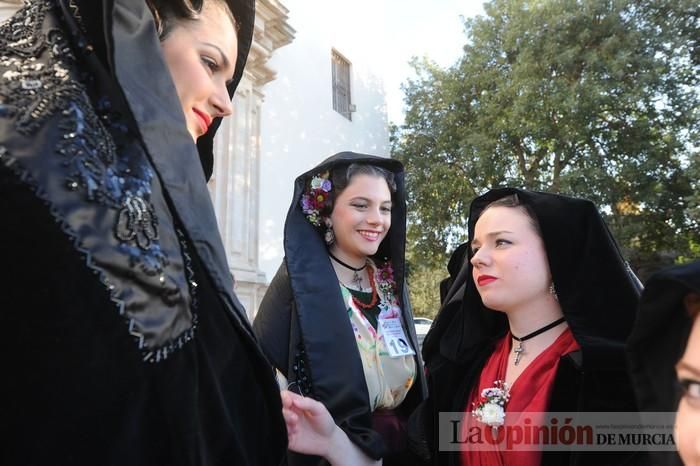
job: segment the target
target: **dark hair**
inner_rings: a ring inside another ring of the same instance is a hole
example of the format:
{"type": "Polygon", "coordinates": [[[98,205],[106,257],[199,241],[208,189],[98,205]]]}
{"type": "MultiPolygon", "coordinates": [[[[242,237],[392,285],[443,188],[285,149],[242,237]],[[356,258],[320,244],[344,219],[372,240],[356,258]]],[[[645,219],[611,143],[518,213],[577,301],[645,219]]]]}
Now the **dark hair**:
{"type": "Polygon", "coordinates": [[[232,21],[237,33],[239,29],[239,24],[233,12],[228,4],[225,0],[145,0],[153,15],[159,38],[162,42],[167,37],[177,23],[181,21],[194,21],[202,11],[205,2],[214,2],[222,5],[232,21]]]}
{"type": "Polygon", "coordinates": [[[477,218],[480,218],[487,209],[494,207],[499,207],[520,208],[529,218],[532,226],[537,234],[542,238],[542,234],[538,219],[530,206],[521,202],[517,194],[512,194],[498,199],[488,204],[482,209],[477,218]]]}
{"type": "Polygon", "coordinates": [[[684,298],[684,302],[687,312],[691,319],[697,318],[700,313],[700,293],[690,291],[684,298]]]}
{"type": "Polygon", "coordinates": [[[331,196],[329,198],[329,202],[320,214],[326,217],[330,216],[335,204],[335,200],[347,187],[350,183],[353,177],[357,175],[367,175],[379,178],[383,178],[386,182],[393,198],[397,188],[393,173],[386,169],[375,165],[356,163],[339,166],[332,169],[329,177],[332,184],[331,196]]]}

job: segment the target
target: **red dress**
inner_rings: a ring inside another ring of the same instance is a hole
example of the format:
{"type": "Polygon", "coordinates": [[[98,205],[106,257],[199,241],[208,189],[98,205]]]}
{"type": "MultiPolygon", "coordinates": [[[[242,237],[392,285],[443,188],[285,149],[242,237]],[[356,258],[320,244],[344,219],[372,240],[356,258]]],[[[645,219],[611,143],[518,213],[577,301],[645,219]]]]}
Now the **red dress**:
{"type": "MultiPolygon", "coordinates": [[[[568,327],[555,341],[533,360],[510,387],[510,398],[505,407],[505,413],[532,412],[546,412],[559,362],[562,356],[580,349],[568,327]]],[[[471,413],[483,389],[495,386],[494,381],[504,380],[508,358],[514,356],[512,352],[512,337],[510,333],[498,342],[494,351],[483,368],[477,385],[472,391],[465,410],[465,421],[463,425],[463,438],[467,438],[470,429],[477,425],[485,431],[490,428],[473,417],[471,413]]],[[[541,461],[541,450],[509,450],[494,446],[487,449],[482,446],[478,448],[471,448],[465,443],[465,449],[462,453],[462,466],[501,466],[506,465],[529,466],[539,466],[541,461]]]]}

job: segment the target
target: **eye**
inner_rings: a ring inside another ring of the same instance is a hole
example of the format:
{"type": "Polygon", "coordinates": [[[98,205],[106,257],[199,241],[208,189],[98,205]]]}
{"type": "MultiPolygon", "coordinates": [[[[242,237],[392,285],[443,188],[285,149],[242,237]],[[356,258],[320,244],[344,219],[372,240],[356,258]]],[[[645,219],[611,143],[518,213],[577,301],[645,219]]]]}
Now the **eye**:
{"type": "Polygon", "coordinates": [[[700,401],[700,381],[691,379],[680,379],[679,382],[681,386],[681,390],[683,391],[683,395],[692,398],[696,398],[700,401]]]}
{"type": "Polygon", "coordinates": [[[391,207],[383,206],[382,208],[381,206],[381,211],[387,213],[391,213],[392,209],[391,207]]]}
{"type": "Polygon", "coordinates": [[[496,239],[495,242],[496,247],[513,244],[509,241],[504,239],[496,239]]]}
{"type": "Polygon", "coordinates": [[[680,379],[679,382],[682,391],[682,395],[691,401],[700,405],[700,381],[691,379],[680,379]]]}
{"type": "Polygon", "coordinates": [[[359,209],[365,209],[367,206],[367,204],[361,203],[352,203],[351,205],[356,208],[359,209]]]}
{"type": "Polygon", "coordinates": [[[474,247],[472,248],[471,249],[471,256],[473,257],[478,252],[480,248],[478,247],[474,247]]]}
{"type": "Polygon", "coordinates": [[[208,56],[202,54],[201,58],[202,62],[209,68],[211,72],[215,72],[219,70],[219,66],[216,60],[208,56]]]}

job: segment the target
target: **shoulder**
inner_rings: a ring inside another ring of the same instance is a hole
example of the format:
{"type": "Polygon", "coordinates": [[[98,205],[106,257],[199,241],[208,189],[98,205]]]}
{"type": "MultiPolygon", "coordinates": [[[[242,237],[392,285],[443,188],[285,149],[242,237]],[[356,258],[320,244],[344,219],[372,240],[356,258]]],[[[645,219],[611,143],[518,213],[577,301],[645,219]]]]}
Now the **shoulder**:
{"type": "Polygon", "coordinates": [[[283,261],[265,293],[263,297],[253,323],[253,327],[255,332],[259,338],[267,334],[275,329],[282,330],[282,326],[288,330],[294,300],[289,277],[286,266],[286,262],[283,261]]]}

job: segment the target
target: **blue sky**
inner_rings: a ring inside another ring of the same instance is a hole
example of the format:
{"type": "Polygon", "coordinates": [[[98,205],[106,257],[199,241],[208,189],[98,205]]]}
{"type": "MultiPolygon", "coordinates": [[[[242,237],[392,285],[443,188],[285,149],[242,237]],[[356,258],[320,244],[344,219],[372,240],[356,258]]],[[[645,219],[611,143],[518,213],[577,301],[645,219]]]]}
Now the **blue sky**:
{"type": "Polygon", "coordinates": [[[442,66],[448,66],[454,63],[461,54],[465,39],[462,17],[472,17],[483,13],[482,0],[354,0],[350,2],[343,0],[312,1],[308,0],[281,0],[289,10],[289,23],[294,28],[316,29],[312,34],[326,34],[348,57],[356,69],[367,66],[370,73],[383,81],[387,100],[387,114],[390,122],[399,123],[403,122],[403,94],[399,88],[413,73],[408,63],[413,56],[426,57],[442,66]]]}
{"type": "Polygon", "coordinates": [[[403,122],[403,95],[400,86],[413,72],[407,62],[414,56],[425,56],[442,66],[448,66],[454,63],[461,54],[465,39],[463,23],[459,16],[468,17],[483,14],[482,0],[383,0],[374,4],[383,6],[382,12],[383,17],[386,52],[384,63],[379,64],[385,83],[387,95],[387,109],[390,122],[399,123],[403,122]]]}

